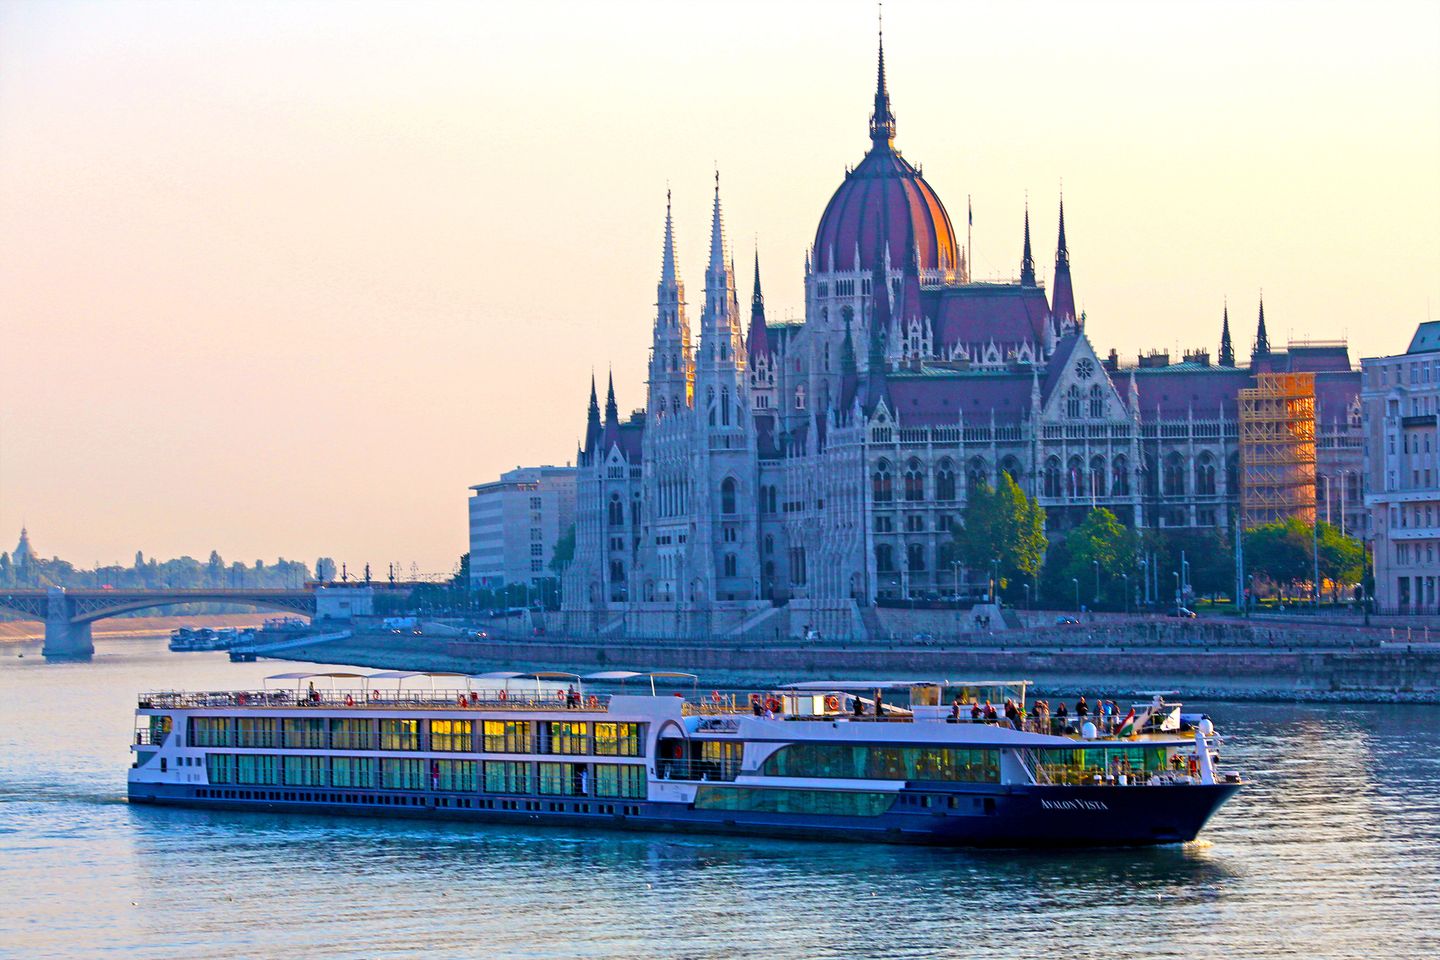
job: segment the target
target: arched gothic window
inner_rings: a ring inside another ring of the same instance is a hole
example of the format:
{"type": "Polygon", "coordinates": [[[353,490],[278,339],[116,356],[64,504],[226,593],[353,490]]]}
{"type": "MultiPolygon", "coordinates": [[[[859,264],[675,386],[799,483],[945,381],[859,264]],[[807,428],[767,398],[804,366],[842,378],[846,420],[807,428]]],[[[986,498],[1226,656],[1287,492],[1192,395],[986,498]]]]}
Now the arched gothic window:
{"type": "Polygon", "coordinates": [[[737,559],[735,554],[725,554],[723,561],[723,575],[727,577],[733,577],[737,576],[737,559]]]}
{"type": "Polygon", "coordinates": [[[1128,496],[1130,492],[1130,485],[1128,459],[1123,455],[1118,455],[1113,459],[1111,472],[1112,480],[1111,486],[1113,494],[1117,496],[1128,496]]]}
{"type": "Polygon", "coordinates": [[[728,388],[722,388],[721,393],[721,415],[722,425],[726,426],[730,425],[731,420],[730,415],[730,396],[728,388]]]}
{"type": "Polygon", "coordinates": [[[1103,457],[1097,455],[1091,458],[1090,466],[1089,493],[1095,497],[1102,497],[1106,496],[1107,480],[1106,464],[1103,457]]]}
{"type": "Polygon", "coordinates": [[[1185,460],[1179,452],[1171,452],[1164,458],[1163,487],[1165,496],[1183,496],[1186,491],[1186,477],[1185,460]]]}
{"type": "Polygon", "coordinates": [[[912,458],[908,463],[904,479],[905,489],[905,499],[909,502],[918,502],[924,500],[924,472],[919,460],[912,458]]]}
{"type": "Polygon", "coordinates": [[[1102,387],[1098,384],[1092,384],[1089,393],[1089,414],[1091,418],[1098,419],[1103,417],[1105,405],[1102,387]]]}
{"type": "Polygon", "coordinates": [[[1067,462],[1066,475],[1066,496],[1072,499],[1088,497],[1085,481],[1083,460],[1078,456],[1071,456],[1067,462]]]}
{"type": "Polygon", "coordinates": [[[794,403],[795,409],[803,411],[806,407],[806,386],[802,383],[796,387],[794,403]]]}
{"type": "Polygon", "coordinates": [[[721,485],[721,513],[728,515],[735,515],[737,508],[737,483],[734,478],[726,478],[721,485]]]}
{"type": "Polygon", "coordinates": [[[877,465],[872,478],[873,498],[874,502],[890,502],[893,498],[893,483],[889,461],[882,459],[877,465]]]}
{"type": "Polygon", "coordinates": [[[609,524],[612,526],[622,526],[624,523],[624,508],[618,493],[611,495],[610,501],[608,507],[608,512],[609,524]]]}
{"type": "MultiPolygon", "coordinates": [[[[1227,493],[1233,496],[1238,494],[1240,485],[1239,480],[1239,452],[1230,454],[1227,460],[1226,471],[1226,479],[1227,493]]],[[[1358,474],[1351,474],[1351,478],[1356,478],[1358,474]]],[[[1358,496],[1351,499],[1358,499],[1358,496]]]]}
{"type": "Polygon", "coordinates": [[[1216,492],[1216,467],[1212,456],[1208,453],[1204,453],[1198,459],[1195,471],[1195,492],[1199,495],[1213,496],[1216,492]]]}
{"type": "Polygon", "coordinates": [[[1053,455],[1047,459],[1044,470],[1042,490],[1044,496],[1054,498],[1060,497],[1062,488],[1061,471],[1061,465],[1058,457],[1053,455]]]}
{"type": "Polygon", "coordinates": [[[952,460],[945,458],[938,463],[935,481],[935,500],[948,502],[956,500],[956,480],[952,460]]]}
{"type": "Polygon", "coordinates": [[[988,486],[989,471],[988,466],[984,459],[978,456],[970,459],[967,464],[966,471],[967,489],[978,489],[981,485],[988,486]]]}
{"type": "Polygon", "coordinates": [[[1001,467],[1002,473],[1008,474],[1013,481],[1018,485],[1021,483],[1022,472],[1020,464],[1013,456],[1006,456],[1002,462],[1001,467]]]}
{"type": "Polygon", "coordinates": [[[1078,386],[1072,384],[1068,389],[1066,393],[1065,406],[1066,416],[1071,419],[1079,419],[1081,415],[1081,394],[1078,386]]]}

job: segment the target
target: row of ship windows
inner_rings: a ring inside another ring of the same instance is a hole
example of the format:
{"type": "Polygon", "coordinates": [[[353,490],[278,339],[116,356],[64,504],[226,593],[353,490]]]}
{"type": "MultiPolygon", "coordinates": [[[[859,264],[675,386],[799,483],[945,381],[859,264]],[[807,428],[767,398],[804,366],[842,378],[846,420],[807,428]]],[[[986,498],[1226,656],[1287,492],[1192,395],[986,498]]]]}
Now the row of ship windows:
{"type": "Polygon", "coordinates": [[[536,753],[633,757],[644,756],[644,724],[620,722],[437,719],[218,717],[191,717],[187,736],[194,747],[217,747],[419,751],[473,753],[536,753]]]}
{"type": "MultiPolygon", "coordinates": [[[[208,799],[250,800],[365,805],[408,806],[425,806],[428,798],[417,796],[373,794],[340,794],[317,792],[244,790],[232,789],[201,788],[196,791],[196,797],[208,799]]],[[[639,814],[640,808],[634,805],[578,803],[567,804],[552,802],[459,797],[434,797],[434,807],[455,809],[483,809],[498,810],[571,813],[634,816],[639,814]]]]}
{"type": "Polygon", "coordinates": [[[643,799],[646,795],[646,769],[640,764],[581,764],[560,762],[480,761],[468,760],[236,754],[211,753],[204,758],[209,785],[321,787],[464,793],[525,794],[643,799]]]}

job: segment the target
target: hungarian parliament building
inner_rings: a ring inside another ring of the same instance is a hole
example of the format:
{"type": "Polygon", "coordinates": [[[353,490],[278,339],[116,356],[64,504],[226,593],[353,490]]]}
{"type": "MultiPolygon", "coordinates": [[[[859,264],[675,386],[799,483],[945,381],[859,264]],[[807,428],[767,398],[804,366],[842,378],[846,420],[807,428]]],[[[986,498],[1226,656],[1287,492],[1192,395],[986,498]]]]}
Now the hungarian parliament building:
{"type": "Polygon", "coordinates": [[[748,321],[742,315],[717,182],[698,336],[693,335],[667,207],[644,411],[620,418],[612,380],[603,412],[593,382],[576,483],[576,550],[563,579],[563,618],[568,631],[639,636],[770,635],[783,608],[789,635],[800,623],[827,636],[858,636],[874,628],[873,604],[951,594],[988,573],[958,569],[944,558],[970,490],[1008,474],[1045,509],[1047,536],[1059,539],[1093,507],[1105,507],[1134,528],[1233,528],[1239,506],[1239,394],[1265,372],[1314,374],[1316,508],[1320,517],[1359,533],[1364,522],[1359,384],[1344,342],[1270,344],[1261,302],[1248,364],[1238,363],[1225,310],[1217,351],[1141,355],[1133,365],[1096,351],[1084,314],[1077,315],[1061,198],[1055,266],[1047,289],[1032,258],[1028,209],[1020,236],[1017,278],[973,279],[945,206],[917,168],[898,152],[881,48],[867,154],[841,182],[821,216],[805,267],[804,322],[767,322],[757,263],[748,321]]]}

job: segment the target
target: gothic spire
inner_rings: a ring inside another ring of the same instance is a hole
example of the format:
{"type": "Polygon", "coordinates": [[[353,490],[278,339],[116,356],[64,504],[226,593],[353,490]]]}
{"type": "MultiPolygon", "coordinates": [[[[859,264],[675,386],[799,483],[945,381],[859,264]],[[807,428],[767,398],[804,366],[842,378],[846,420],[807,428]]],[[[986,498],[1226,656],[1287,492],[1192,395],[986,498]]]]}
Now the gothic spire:
{"type": "Polygon", "coordinates": [[[671,191],[667,189],[664,239],[662,255],[662,269],[661,284],[668,287],[674,285],[677,281],[676,255],[671,206],[671,191]]]}
{"type": "Polygon", "coordinates": [[[768,330],[764,310],[764,300],[761,287],[758,254],[757,250],[755,260],[755,278],[752,299],[752,312],[746,346],[752,365],[761,354],[767,354],[771,351],[768,342],[768,330]]]}
{"type": "Polygon", "coordinates": [[[896,121],[891,109],[886,78],[883,45],[883,22],[879,34],[879,41],[877,67],[877,81],[874,106],[869,125],[870,137],[874,146],[892,147],[896,132],[896,121]]]}
{"type": "Polygon", "coordinates": [[[1252,352],[1255,355],[1268,355],[1271,348],[1265,321],[1263,301],[1263,291],[1260,296],[1257,331],[1254,348],[1252,352]]]}
{"type": "Polygon", "coordinates": [[[1223,367],[1235,367],[1235,358],[1228,318],[1228,301],[1224,307],[1222,318],[1222,329],[1218,360],[1218,364],[1223,367]]]}
{"type": "Polygon", "coordinates": [[[605,421],[607,425],[617,423],[618,421],[618,413],[613,380],[613,369],[609,375],[609,380],[606,405],[605,410],[605,421]]]}
{"type": "Polygon", "coordinates": [[[713,273],[723,274],[726,268],[724,229],[719,190],[719,174],[717,169],[715,176],[715,185],[713,205],[712,224],[709,264],[708,270],[713,273]]]}
{"type": "Polygon", "coordinates": [[[1032,252],[1027,200],[1025,207],[1024,222],[1024,236],[1021,269],[1021,285],[1034,287],[1036,283],[1035,263],[1032,252]]]}
{"type": "Polygon", "coordinates": [[[1051,312],[1056,323],[1058,333],[1064,333],[1066,325],[1073,324],[1077,318],[1070,269],[1070,258],[1066,239],[1062,192],[1059,209],[1059,225],[1052,294],[1051,312]]]}
{"type": "Polygon", "coordinates": [[[600,411],[598,402],[595,377],[592,370],[591,387],[588,409],[584,448],[588,452],[592,451],[601,433],[600,411]]]}

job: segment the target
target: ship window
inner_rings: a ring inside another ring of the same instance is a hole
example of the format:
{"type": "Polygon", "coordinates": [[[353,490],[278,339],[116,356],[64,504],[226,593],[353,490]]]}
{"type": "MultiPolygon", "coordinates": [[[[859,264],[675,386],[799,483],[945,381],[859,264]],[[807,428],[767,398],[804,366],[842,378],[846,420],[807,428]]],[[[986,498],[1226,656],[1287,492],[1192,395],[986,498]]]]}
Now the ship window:
{"type": "Polygon", "coordinates": [[[595,755],[637,757],[642,756],[641,735],[641,725],[636,723],[597,722],[595,726],[594,739],[594,751],[595,755]]]}
{"type": "Polygon", "coordinates": [[[386,750],[399,750],[414,751],[419,749],[419,719],[383,719],[379,721],[380,733],[380,748],[386,750]]]}
{"type": "Polygon", "coordinates": [[[233,737],[233,718],[225,717],[192,717],[189,722],[189,734],[191,745],[200,747],[231,746],[233,737]]]}
{"type": "Polygon", "coordinates": [[[327,758],[322,756],[284,756],[283,761],[284,784],[296,786],[328,786],[328,767],[327,758]]]}
{"type": "Polygon", "coordinates": [[[338,750],[376,750],[376,740],[372,721],[367,719],[330,719],[331,748],[338,750]]]}
{"type": "Polygon", "coordinates": [[[891,794],[874,792],[731,787],[703,785],[697,787],[694,804],[696,809],[848,816],[878,816],[890,808],[895,797],[891,794]]]}
{"type": "Polygon", "coordinates": [[[1038,751],[1037,759],[1041,771],[1050,783],[1078,783],[1091,781],[1097,775],[1104,776],[1121,772],[1134,774],[1166,771],[1168,761],[1167,750],[1162,747],[1098,747],[1090,748],[1045,749],[1038,751]]]}
{"type": "Polygon", "coordinates": [[[595,795],[601,797],[644,799],[647,795],[645,768],[637,764],[596,764],[595,769],[595,795]]]}
{"type": "Polygon", "coordinates": [[[587,764],[540,762],[538,766],[538,792],[545,795],[579,796],[586,794],[587,764]]]}
{"type": "Polygon", "coordinates": [[[286,748],[315,749],[326,749],[326,721],[322,718],[285,718],[282,723],[283,743],[286,748]]]}
{"type": "Polygon", "coordinates": [[[437,787],[442,791],[470,792],[477,790],[477,762],[472,760],[458,760],[443,759],[434,761],[437,787]]]}
{"type": "Polygon", "coordinates": [[[236,746],[253,748],[278,747],[280,743],[278,732],[278,719],[271,717],[241,717],[236,719],[236,746]]]}
{"type": "Polygon", "coordinates": [[[370,789],[374,788],[376,780],[376,759],[371,757],[332,757],[332,782],[335,787],[370,789]]]}
{"type": "Polygon", "coordinates": [[[235,759],[236,767],[236,782],[243,784],[264,785],[279,785],[278,757],[271,755],[237,755],[235,759]]]}
{"type": "Polygon", "coordinates": [[[933,747],[874,747],[816,743],[812,744],[793,744],[783,747],[765,761],[761,772],[770,776],[858,779],[999,782],[998,752],[992,750],[933,747]]]}
{"type": "Polygon", "coordinates": [[[437,752],[471,752],[473,748],[473,720],[431,720],[430,725],[431,738],[430,749],[437,752]]]}
{"type": "Polygon", "coordinates": [[[531,753],[531,721],[499,721],[485,720],[483,726],[483,748],[485,752],[496,753],[531,753]]]}
{"type": "Polygon", "coordinates": [[[423,790],[426,761],[416,758],[387,758],[381,761],[381,787],[391,789],[423,790]]]}
{"type": "Polygon", "coordinates": [[[484,791],[492,793],[530,793],[532,789],[533,773],[533,765],[525,762],[509,761],[485,761],[484,766],[484,791]]]}
{"type": "Polygon", "coordinates": [[[590,732],[588,723],[576,721],[555,721],[546,723],[547,733],[541,752],[553,754],[562,754],[581,755],[590,753],[590,732]]]}

